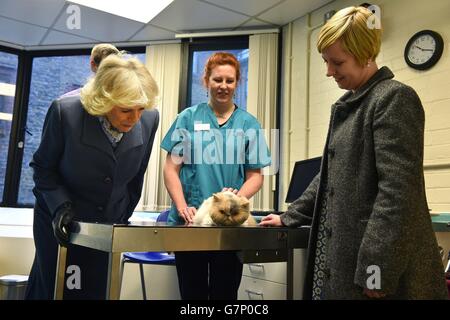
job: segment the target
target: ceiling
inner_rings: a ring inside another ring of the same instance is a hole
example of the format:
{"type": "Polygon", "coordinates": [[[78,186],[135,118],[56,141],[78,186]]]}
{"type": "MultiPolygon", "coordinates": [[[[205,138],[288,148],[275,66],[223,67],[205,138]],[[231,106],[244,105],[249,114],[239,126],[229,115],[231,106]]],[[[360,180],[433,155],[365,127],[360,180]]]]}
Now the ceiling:
{"type": "Polygon", "coordinates": [[[147,24],[141,23],[86,7],[78,6],[80,10],[79,28],[73,28],[73,11],[65,12],[72,3],[62,0],[0,0],[0,45],[29,50],[71,47],[85,47],[90,46],[94,43],[105,42],[120,44],[126,43],[130,45],[163,40],[175,40],[175,35],[185,33],[218,31],[234,31],[256,29],[278,28],[330,2],[330,0],[175,0],[158,15],[147,24]]]}

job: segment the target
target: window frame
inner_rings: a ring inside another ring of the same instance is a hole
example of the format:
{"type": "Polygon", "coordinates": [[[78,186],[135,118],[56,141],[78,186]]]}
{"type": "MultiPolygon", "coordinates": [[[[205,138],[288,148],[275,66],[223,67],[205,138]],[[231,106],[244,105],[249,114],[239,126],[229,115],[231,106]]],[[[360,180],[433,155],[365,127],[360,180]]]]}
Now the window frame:
{"type": "Polygon", "coordinates": [[[182,71],[180,81],[180,87],[179,112],[190,106],[191,101],[192,79],[192,74],[193,56],[195,51],[223,51],[230,50],[249,49],[249,35],[244,35],[246,36],[203,38],[195,38],[183,39],[182,44],[182,71]]]}
{"type": "MultiPolygon", "coordinates": [[[[191,99],[192,81],[192,63],[194,51],[226,50],[239,49],[249,49],[249,35],[245,35],[243,36],[215,37],[211,38],[191,38],[183,39],[182,44],[182,59],[179,96],[179,102],[178,111],[180,112],[191,105],[188,105],[191,99]]],[[[277,90],[278,92],[276,104],[276,128],[280,129],[281,121],[281,101],[282,97],[281,90],[281,86],[283,46],[282,34],[280,31],[278,42],[278,62],[277,83],[277,90]]],[[[274,204],[274,208],[277,212],[280,207],[280,192],[279,188],[280,182],[280,172],[276,172],[275,177],[274,204]]],[[[281,146],[281,135],[279,135],[278,140],[279,145],[281,146]]]]}
{"type": "Polygon", "coordinates": [[[19,148],[15,148],[19,140],[18,135],[20,124],[20,120],[23,115],[20,109],[21,101],[22,96],[26,90],[26,86],[22,85],[28,80],[23,76],[26,74],[23,70],[27,68],[29,58],[27,52],[17,49],[1,46],[0,47],[0,51],[11,54],[17,55],[18,60],[18,64],[16,78],[16,87],[13,106],[13,116],[9,140],[8,151],[4,184],[3,196],[0,203],[1,207],[6,206],[10,206],[11,200],[13,197],[12,193],[14,182],[17,178],[16,173],[14,169],[14,165],[20,156],[19,148]]]}

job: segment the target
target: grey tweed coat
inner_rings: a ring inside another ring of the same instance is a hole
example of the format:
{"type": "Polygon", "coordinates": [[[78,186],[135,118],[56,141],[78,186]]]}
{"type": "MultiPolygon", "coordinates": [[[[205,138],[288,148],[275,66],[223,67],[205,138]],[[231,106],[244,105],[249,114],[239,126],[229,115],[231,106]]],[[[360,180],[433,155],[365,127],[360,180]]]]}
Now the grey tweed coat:
{"type": "Polygon", "coordinates": [[[304,299],[311,299],[313,271],[317,237],[319,205],[324,194],[321,174],[328,171],[327,208],[329,222],[327,256],[328,265],[325,274],[329,287],[326,299],[366,299],[362,293],[373,274],[369,266],[378,266],[380,271],[380,290],[393,299],[447,299],[443,266],[439,255],[437,242],[433,231],[425,194],[423,167],[424,113],[419,97],[413,89],[392,79],[394,75],[387,67],[383,67],[361,88],[354,93],[348,92],[332,106],[330,124],[322,161],[322,169],[301,197],[291,204],[287,212],[281,216],[281,221],[288,226],[312,224],[309,245],[304,292],[304,299]]]}

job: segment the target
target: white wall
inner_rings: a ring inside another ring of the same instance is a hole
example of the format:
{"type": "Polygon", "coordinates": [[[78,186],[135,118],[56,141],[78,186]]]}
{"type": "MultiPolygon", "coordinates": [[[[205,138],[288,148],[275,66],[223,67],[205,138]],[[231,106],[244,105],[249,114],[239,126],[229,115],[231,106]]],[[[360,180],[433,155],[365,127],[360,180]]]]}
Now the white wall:
{"type": "MultiPolygon", "coordinates": [[[[392,69],[396,79],[413,87],[420,96],[426,113],[424,166],[428,201],[431,209],[436,212],[450,212],[450,57],[449,53],[450,37],[450,1],[444,0],[423,1],[419,0],[380,0],[374,3],[381,7],[384,32],[381,52],[377,61],[379,66],[385,65],[392,69]],[[403,57],[404,47],[411,36],[422,29],[431,29],[440,33],[444,39],[445,46],[442,58],[432,69],[425,71],[416,71],[408,67],[403,57]]],[[[308,29],[323,24],[323,13],[356,4],[354,1],[337,0],[307,16],[298,19],[283,28],[283,101],[282,130],[284,157],[282,164],[282,188],[280,194],[280,204],[284,201],[293,166],[296,161],[321,155],[325,141],[330,113],[330,106],[345,92],[338,88],[332,79],[325,78],[325,65],[317,51],[315,45],[320,28],[316,28],[311,34],[311,40],[308,42],[308,29]],[[307,51],[308,44],[311,49],[309,59],[307,51]]]]}
{"type": "MultiPolygon", "coordinates": [[[[144,265],[144,270],[146,290],[147,300],[180,300],[180,295],[178,285],[177,275],[175,266],[144,265]]],[[[138,265],[133,263],[126,263],[124,266],[124,272],[120,300],[142,300],[142,290],[138,265]]]]}
{"type": "Polygon", "coordinates": [[[28,238],[0,237],[0,276],[11,274],[15,274],[28,275],[30,271],[34,256],[35,252],[34,243],[32,238],[28,238]]]}
{"type": "Polygon", "coordinates": [[[28,275],[34,258],[35,250],[33,239],[32,223],[33,219],[33,210],[26,208],[0,208],[0,276],[11,274],[17,274],[28,275]]]}

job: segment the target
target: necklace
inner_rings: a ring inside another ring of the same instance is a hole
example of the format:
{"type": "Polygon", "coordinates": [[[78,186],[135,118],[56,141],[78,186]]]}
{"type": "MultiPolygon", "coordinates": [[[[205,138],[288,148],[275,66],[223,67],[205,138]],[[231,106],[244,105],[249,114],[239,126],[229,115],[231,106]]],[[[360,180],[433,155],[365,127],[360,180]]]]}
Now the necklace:
{"type": "Polygon", "coordinates": [[[235,107],[233,104],[233,108],[232,106],[231,110],[228,110],[222,113],[220,113],[212,108],[213,111],[217,118],[222,119],[226,119],[232,114],[235,109],[235,107]]]}
{"type": "Polygon", "coordinates": [[[216,117],[222,119],[226,119],[228,117],[228,113],[230,112],[227,112],[222,114],[216,113],[215,112],[216,117]]]}

